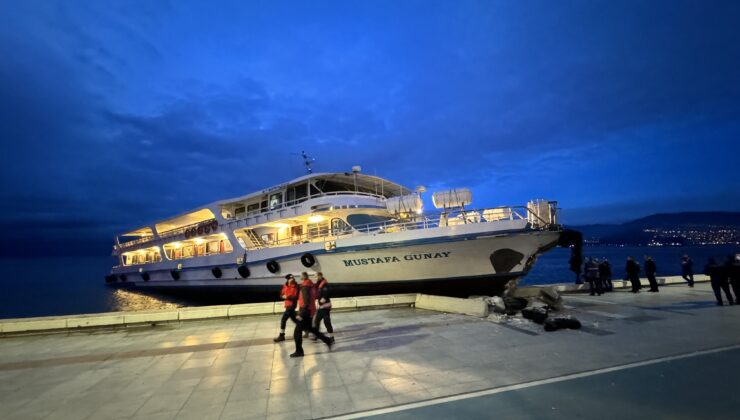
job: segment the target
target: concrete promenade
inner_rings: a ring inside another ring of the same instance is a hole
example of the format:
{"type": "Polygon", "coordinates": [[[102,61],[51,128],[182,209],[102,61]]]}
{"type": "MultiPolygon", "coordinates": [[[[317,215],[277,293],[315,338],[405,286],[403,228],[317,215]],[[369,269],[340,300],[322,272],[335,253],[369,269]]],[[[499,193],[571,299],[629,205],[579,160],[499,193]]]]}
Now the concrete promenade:
{"type": "MultiPolygon", "coordinates": [[[[566,311],[581,320],[585,328],[547,333],[540,326],[518,318],[500,324],[499,318],[451,314],[416,308],[399,308],[333,313],[338,344],[330,351],[322,343],[305,342],[306,357],[298,360],[287,357],[294,349],[292,341],[273,344],[279,323],[276,315],[231,319],[219,319],[117,329],[0,337],[0,411],[4,419],[175,419],[319,418],[336,416],[361,417],[372,415],[419,417],[408,410],[422,410],[425,417],[457,417],[456,403],[468,408],[459,412],[460,417],[492,417],[499,408],[510,417],[538,418],[532,413],[509,410],[526,402],[510,391],[531,392],[546,390],[556,401],[562,390],[561,413],[589,418],[597,414],[578,411],[589,392],[576,381],[607,374],[645,372],[649,376],[661,375],[661,366],[679,366],[686,378],[701,378],[703,387],[716,371],[685,357],[701,351],[714,351],[696,357],[716,359],[711,366],[735,359],[740,345],[740,306],[717,307],[708,284],[702,283],[691,289],[683,285],[663,286],[660,293],[633,294],[620,290],[597,298],[582,294],[565,295],[566,311]],[[489,395],[510,396],[508,400],[475,400],[489,395]]],[[[635,397],[630,417],[666,417],[671,410],[635,397]]],[[[602,410],[608,411],[608,403],[632,404],[630,394],[617,386],[600,392],[602,410]]],[[[737,401],[737,388],[717,387],[717,399],[737,401]]],[[[692,399],[697,391],[688,387],[674,387],[676,401],[692,399]]],[[[722,407],[728,417],[740,411],[736,404],[722,407]]]]}

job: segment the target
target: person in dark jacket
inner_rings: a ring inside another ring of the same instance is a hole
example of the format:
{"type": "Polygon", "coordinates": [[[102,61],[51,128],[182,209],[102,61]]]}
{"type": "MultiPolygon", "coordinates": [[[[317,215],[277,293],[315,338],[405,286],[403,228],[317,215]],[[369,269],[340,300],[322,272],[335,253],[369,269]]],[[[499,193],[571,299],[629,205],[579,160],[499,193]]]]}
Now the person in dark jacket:
{"type": "Polygon", "coordinates": [[[585,268],[586,274],[586,278],[589,284],[590,294],[592,297],[597,293],[600,297],[602,293],[601,282],[599,276],[598,260],[594,258],[592,259],[588,259],[585,268]]]}
{"type": "Polygon", "coordinates": [[[569,260],[569,265],[570,269],[575,275],[575,284],[583,284],[580,275],[580,269],[582,261],[582,257],[576,252],[575,248],[571,248],[571,256],[569,260]]]}
{"type": "Polygon", "coordinates": [[[730,305],[734,304],[725,272],[724,267],[718,265],[716,261],[713,257],[710,257],[704,268],[704,274],[710,277],[711,285],[717,301],[717,305],[722,306],[723,302],[721,292],[723,289],[730,305]]]}
{"type": "Polygon", "coordinates": [[[330,297],[330,290],[327,279],[325,279],[322,272],[318,272],[317,275],[318,307],[314,321],[314,329],[320,332],[322,320],[326,328],[327,332],[326,336],[333,340],[333,327],[331,322],[330,313],[332,305],[330,297]]]}
{"type": "Polygon", "coordinates": [[[602,284],[602,287],[605,292],[609,292],[613,290],[613,285],[611,279],[612,273],[611,266],[607,258],[603,258],[605,259],[599,264],[599,277],[602,284]]]}
{"type": "Polygon", "coordinates": [[[308,277],[307,273],[302,273],[303,280],[300,286],[298,296],[298,309],[297,322],[294,332],[294,339],[296,347],[296,351],[289,356],[293,358],[305,356],[302,346],[303,337],[302,336],[304,330],[311,333],[326,344],[330,349],[335,340],[315,330],[312,323],[313,317],[316,312],[316,305],[315,305],[317,294],[315,285],[308,277]]]}
{"type": "Polygon", "coordinates": [[[725,265],[724,269],[729,281],[731,287],[734,293],[735,303],[740,304],[740,254],[735,255],[728,255],[725,265]]]}
{"type": "Polygon", "coordinates": [[[693,274],[694,276],[693,265],[693,260],[687,255],[682,256],[681,264],[682,276],[684,280],[688,283],[689,287],[694,287],[694,281],[693,274]]]}
{"type": "Polygon", "coordinates": [[[632,256],[628,256],[625,268],[627,278],[631,283],[632,288],[631,291],[633,293],[638,293],[641,288],[640,280],[639,278],[640,268],[639,264],[635,261],[632,256]]]}
{"type": "Polygon", "coordinates": [[[658,284],[656,279],[657,267],[654,261],[651,256],[645,255],[645,268],[644,268],[646,276],[649,282],[650,286],[649,292],[659,292],[658,284]]]}
{"type": "Polygon", "coordinates": [[[284,307],[285,309],[281,319],[279,335],[274,340],[274,342],[278,342],[285,341],[285,331],[287,320],[290,319],[297,324],[296,312],[295,309],[297,304],[298,292],[297,284],[292,274],[285,275],[286,281],[281,291],[281,298],[284,299],[284,307]]]}

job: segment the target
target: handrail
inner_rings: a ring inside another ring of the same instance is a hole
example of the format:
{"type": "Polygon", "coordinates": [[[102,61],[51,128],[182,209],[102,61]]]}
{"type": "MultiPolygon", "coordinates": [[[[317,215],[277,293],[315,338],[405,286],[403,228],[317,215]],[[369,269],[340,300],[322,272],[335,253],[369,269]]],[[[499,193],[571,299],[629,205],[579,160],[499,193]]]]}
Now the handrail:
{"type": "MultiPolygon", "coordinates": [[[[367,235],[377,233],[390,233],[399,231],[437,228],[445,224],[449,226],[452,219],[453,225],[458,224],[493,223],[506,220],[529,220],[516,210],[524,210],[524,214],[533,213],[525,206],[502,206],[498,207],[472,210],[461,210],[445,213],[439,213],[423,216],[406,221],[395,219],[353,226],[349,225],[343,230],[332,230],[329,226],[327,235],[312,235],[308,233],[265,243],[266,248],[314,242],[326,242],[345,236],[367,235]],[[501,214],[509,217],[496,217],[486,221],[484,213],[491,210],[509,210],[501,214]]],[[[543,224],[541,228],[547,228],[550,224],[535,215],[543,224]]],[[[248,250],[258,248],[247,245],[248,250]]]]}
{"type": "MultiPolygon", "coordinates": [[[[204,223],[209,223],[216,220],[215,218],[209,219],[187,225],[165,231],[158,233],[158,239],[164,239],[169,238],[185,232],[185,230],[192,228],[204,223]]],[[[124,249],[138,244],[145,243],[155,240],[155,236],[149,236],[147,237],[141,238],[123,243],[117,245],[114,249],[124,249]]]]}

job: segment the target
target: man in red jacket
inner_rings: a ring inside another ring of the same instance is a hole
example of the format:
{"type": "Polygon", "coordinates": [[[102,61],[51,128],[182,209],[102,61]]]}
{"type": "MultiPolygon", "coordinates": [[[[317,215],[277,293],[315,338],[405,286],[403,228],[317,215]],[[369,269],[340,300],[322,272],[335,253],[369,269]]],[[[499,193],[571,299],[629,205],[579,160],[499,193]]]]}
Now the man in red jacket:
{"type": "Polygon", "coordinates": [[[297,284],[292,274],[285,275],[286,281],[284,286],[283,286],[280,294],[282,299],[284,299],[284,305],[285,309],[281,319],[279,335],[274,340],[275,343],[285,341],[285,331],[287,320],[291,319],[294,323],[298,323],[295,310],[298,297],[298,289],[297,284]]]}
{"type": "Polygon", "coordinates": [[[289,356],[293,358],[304,356],[302,345],[303,338],[302,335],[304,330],[311,333],[326,344],[330,349],[334,341],[330,338],[319,332],[312,326],[312,319],[316,312],[316,308],[315,301],[317,297],[317,293],[316,288],[312,281],[308,278],[308,274],[304,272],[302,275],[302,281],[298,293],[298,313],[296,326],[294,332],[294,339],[296,347],[296,351],[289,356]]]}
{"type": "Polygon", "coordinates": [[[325,279],[322,272],[317,272],[317,297],[319,306],[315,317],[314,318],[314,328],[320,332],[322,320],[327,330],[327,336],[331,339],[333,339],[333,327],[331,322],[330,313],[332,305],[330,297],[330,290],[327,279],[325,279]]]}

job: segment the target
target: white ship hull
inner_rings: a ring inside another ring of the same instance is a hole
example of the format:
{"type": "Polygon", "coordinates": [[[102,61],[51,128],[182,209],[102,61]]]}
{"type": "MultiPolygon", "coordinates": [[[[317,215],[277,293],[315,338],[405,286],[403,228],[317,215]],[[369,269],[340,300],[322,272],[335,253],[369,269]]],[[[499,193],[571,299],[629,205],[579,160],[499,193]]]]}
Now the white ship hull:
{"type": "Polygon", "coordinates": [[[256,251],[248,254],[247,263],[250,273],[249,277],[241,278],[235,258],[213,257],[207,264],[177,269],[172,264],[160,263],[146,271],[121,270],[118,277],[124,276],[120,286],[162,290],[185,289],[241,289],[254,292],[275,291],[284,283],[284,275],[288,273],[298,274],[305,271],[312,275],[321,270],[336,289],[356,290],[379,287],[394,289],[394,285],[404,285],[403,290],[422,290],[436,282],[445,282],[445,288],[480,289],[479,293],[499,291],[507,281],[524,275],[532,265],[537,254],[555,245],[559,236],[559,232],[537,231],[522,229],[492,232],[478,231],[482,225],[466,225],[437,230],[433,236],[430,231],[409,232],[389,234],[336,241],[336,249],[327,252],[320,244],[307,244],[290,247],[290,254],[280,254],[278,249],[256,251]],[[513,256],[504,267],[495,267],[492,258],[495,252],[503,250],[513,256]],[[306,252],[315,256],[316,263],[310,268],[304,266],[300,259],[306,252]],[[276,261],[281,269],[275,273],[268,272],[266,261],[276,261]],[[221,271],[221,277],[217,279],[212,271],[215,266],[221,271]],[[172,270],[178,271],[178,280],[173,279],[172,270]],[[143,273],[148,274],[148,282],[143,279],[143,273]]]}

